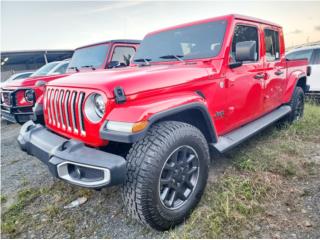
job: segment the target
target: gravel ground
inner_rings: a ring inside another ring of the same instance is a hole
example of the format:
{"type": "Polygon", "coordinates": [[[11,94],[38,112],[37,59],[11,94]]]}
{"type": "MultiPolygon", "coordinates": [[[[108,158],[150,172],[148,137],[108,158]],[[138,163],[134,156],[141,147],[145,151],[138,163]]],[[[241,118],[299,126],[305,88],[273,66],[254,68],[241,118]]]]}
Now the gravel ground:
{"type": "MultiPolygon", "coordinates": [[[[78,237],[85,236],[91,238],[144,238],[161,237],[162,234],[147,229],[135,223],[130,223],[122,210],[121,197],[119,193],[119,189],[116,187],[93,192],[87,202],[80,207],[68,210],[64,210],[62,205],[60,210],[65,213],[68,218],[77,218],[79,221],[73,234],[63,229],[59,223],[44,227],[39,231],[33,231],[36,229],[31,229],[27,232],[23,232],[18,236],[24,238],[59,238],[78,237]]],[[[50,175],[45,165],[35,158],[20,151],[16,140],[19,132],[20,126],[16,124],[7,124],[2,120],[1,133],[1,157],[2,161],[1,176],[1,184],[2,182],[1,194],[7,198],[4,208],[10,206],[17,196],[17,192],[22,189],[33,188],[51,187],[58,184],[67,185],[62,187],[72,190],[81,188],[70,186],[66,183],[59,182],[50,175]]],[[[43,199],[39,201],[39,205],[44,203],[43,199]]],[[[45,218],[39,221],[45,222],[45,218]]],[[[32,206],[36,208],[40,206],[32,206]]]]}
{"type": "MultiPolygon", "coordinates": [[[[55,179],[49,173],[46,166],[34,157],[28,155],[20,150],[16,140],[19,133],[20,125],[16,124],[12,124],[2,121],[1,128],[1,182],[2,186],[1,191],[1,195],[6,197],[6,202],[1,205],[3,212],[16,201],[18,191],[31,188],[34,189],[50,188],[51,194],[43,194],[28,206],[26,211],[33,213],[33,224],[28,223],[28,226],[22,227],[23,231],[18,233],[16,237],[27,238],[67,238],[71,237],[106,238],[159,238],[168,237],[168,233],[163,233],[151,230],[146,228],[127,217],[123,209],[119,187],[106,188],[101,191],[90,190],[85,193],[88,197],[88,201],[84,204],[77,208],[69,209],[63,209],[64,206],[59,198],[74,197],[71,201],[76,199],[76,196],[81,196],[82,191],[87,191],[83,189],[55,179]],[[40,210],[49,204],[58,208],[59,213],[53,217],[40,210]],[[70,229],[66,229],[65,224],[71,224],[70,229]],[[63,194],[55,198],[51,196],[63,194]],[[67,197],[68,192],[72,193],[67,197]]],[[[220,158],[214,163],[212,167],[209,181],[215,181],[218,176],[223,173],[224,169],[228,166],[228,162],[220,158]]]]}
{"type": "MultiPolygon", "coordinates": [[[[8,124],[2,120],[1,125],[1,209],[4,213],[19,200],[19,192],[26,190],[34,191],[38,194],[21,209],[23,213],[15,222],[16,230],[11,233],[2,233],[3,238],[15,237],[20,238],[168,238],[172,236],[172,232],[157,232],[143,226],[127,217],[123,209],[119,187],[106,188],[101,191],[89,190],[71,185],[53,178],[49,173],[45,165],[35,158],[20,151],[16,140],[19,132],[20,126],[16,124],[8,124]],[[79,207],[71,209],[63,209],[65,205],[82,196],[87,197],[88,201],[79,207]]],[[[320,238],[320,177],[319,173],[320,159],[320,143],[314,141],[306,152],[305,160],[312,159],[317,172],[310,177],[303,179],[293,178],[281,187],[289,189],[274,197],[274,201],[263,204],[267,214],[258,215],[253,218],[248,229],[243,229],[242,236],[253,238],[320,238]]],[[[225,171],[231,167],[233,159],[229,157],[215,156],[215,160],[210,169],[209,184],[219,182],[219,177],[223,175],[225,171]]],[[[183,226],[179,226],[174,230],[183,232],[183,226]]]]}

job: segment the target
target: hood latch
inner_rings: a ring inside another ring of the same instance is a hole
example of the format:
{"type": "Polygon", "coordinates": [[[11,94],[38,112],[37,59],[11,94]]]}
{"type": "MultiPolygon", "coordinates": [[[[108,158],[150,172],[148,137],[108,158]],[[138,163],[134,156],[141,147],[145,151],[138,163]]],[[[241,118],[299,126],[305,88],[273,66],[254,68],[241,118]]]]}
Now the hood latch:
{"type": "Polygon", "coordinates": [[[126,97],[124,91],[122,87],[118,86],[119,87],[115,87],[114,90],[115,98],[117,104],[118,102],[118,104],[126,102],[126,97]]]}

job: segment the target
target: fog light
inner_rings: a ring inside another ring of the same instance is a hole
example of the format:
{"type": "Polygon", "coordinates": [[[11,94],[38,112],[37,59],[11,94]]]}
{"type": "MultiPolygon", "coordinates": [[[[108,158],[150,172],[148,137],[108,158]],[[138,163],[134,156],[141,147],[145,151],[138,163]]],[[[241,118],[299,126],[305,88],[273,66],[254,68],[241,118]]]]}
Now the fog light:
{"type": "Polygon", "coordinates": [[[82,171],[80,166],[72,164],[69,164],[68,167],[68,171],[71,177],[75,179],[79,179],[78,180],[82,178],[82,171]]]}
{"type": "Polygon", "coordinates": [[[86,187],[95,188],[108,185],[111,179],[111,174],[109,169],[93,166],[76,163],[68,162],[63,162],[60,164],[58,164],[57,169],[58,176],[62,179],[77,185],[86,187]]]}
{"type": "Polygon", "coordinates": [[[81,169],[77,166],[75,166],[74,170],[75,178],[80,179],[81,179],[81,169]]]}

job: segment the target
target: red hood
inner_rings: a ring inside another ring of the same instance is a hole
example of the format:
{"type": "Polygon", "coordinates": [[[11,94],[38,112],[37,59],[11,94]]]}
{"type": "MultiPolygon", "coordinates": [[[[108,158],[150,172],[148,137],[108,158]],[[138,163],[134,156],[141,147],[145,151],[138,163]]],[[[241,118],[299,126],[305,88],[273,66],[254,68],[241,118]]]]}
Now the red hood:
{"type": "MultiPolygon", "coordinates": [[[[123,88],[126,95],[131,95],[136,93],[169,87],[203,79],[207,79],[209,74],[209,68],[213,70],[213,66],[220,65],[221,61],[216,61],[216,64],[211,65],[200,63],[188,63],[161,65],[144,66],[142,67],[136,66],[124,68],[97,71],[88,73],[80,73],[69,76],[63,79],[59,79],[49,83],[48,86],[69,87],[77,87],[91,89],[98,89],[104,91],[109,99],[114,97],[113,90],[116,87],[120,86],[123,88]]],[[[213,72],[217,72],[216,68],[213,72]]]]}
{"type": "Polygon", "coordinates": [[[3,83],[3,84],[1,87],[5,89],[8,88],[27,87],[34,87],[36,82],[40,80],[43,81],[47,82],[60,78],[70,75],[71,74],[58,74],[60,75],[43,76],[31,77],[23,79],[15,80],[3,83]]]}

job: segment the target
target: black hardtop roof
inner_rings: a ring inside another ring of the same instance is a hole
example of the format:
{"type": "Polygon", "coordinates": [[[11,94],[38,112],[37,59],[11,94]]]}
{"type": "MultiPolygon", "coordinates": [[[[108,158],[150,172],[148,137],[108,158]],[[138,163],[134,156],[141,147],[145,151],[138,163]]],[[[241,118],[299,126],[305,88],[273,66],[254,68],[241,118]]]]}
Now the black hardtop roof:
{"type": "Polygon", "coordinates": [[[77,49],[93,46],[102,44],[113,43],[122,43],[127,44],[125,43],[132,44],[140,44],[141,42],[141,40],[127,39],[116,39],[114,40],[110,40],[96,43],[90,44],[76,48],[77,49]]]}

